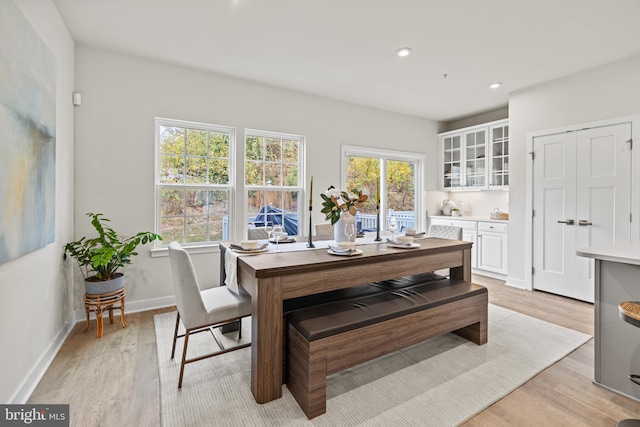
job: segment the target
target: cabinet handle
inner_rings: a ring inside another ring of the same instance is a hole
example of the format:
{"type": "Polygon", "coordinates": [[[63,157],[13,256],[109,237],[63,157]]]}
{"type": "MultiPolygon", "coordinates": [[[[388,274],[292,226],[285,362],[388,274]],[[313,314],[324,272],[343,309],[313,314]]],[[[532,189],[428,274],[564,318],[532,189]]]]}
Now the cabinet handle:
{"type": "Polygon", "coordinates": [[[592,224],[593,223],[585,220],[579,220],[579,221],[578,225],[581,226],[591,226],[592,224]]]}

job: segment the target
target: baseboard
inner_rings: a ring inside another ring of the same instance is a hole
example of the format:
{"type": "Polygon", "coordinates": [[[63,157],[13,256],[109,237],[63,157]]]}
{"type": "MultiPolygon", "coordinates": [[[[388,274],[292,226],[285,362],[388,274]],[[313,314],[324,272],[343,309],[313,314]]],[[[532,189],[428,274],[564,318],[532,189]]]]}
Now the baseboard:
{"type": "Polygon", "coordinates": [[[70,333],[75,322],[72,315],[70,315],[64,325],[49,346],[43,353],[23,380],[15,392],[11,397],[8,404],[25,404],[28,400],[53,361],[58,352],[70,333]]]}
{"type": "Polygon", "coordinates": [[[532,290],[526,280],[517,279],[512,277],[507,277],[505,285],[510,286],[522,289],[528,290],[532,290]]]}
{"type": "Polygon", "coordinates": [[[474,274],[489,277],[500,280],[506,280],[507,276],[502,274],[490,272],[486,270],[481,270],[473,268],[472,269],[472,274],[474,274]]]}
{"type": "MultiPolygon", "coordinates": [[[[151,310],[175,305],[175,295],[170,296],[130,302],[126,300],[125,307],[125,314],[151,310]]],[[[86,321],[86,313],[83,308],[75,311],[75,323],[86,321]]],[[[94,319],[93,314],[90,319],[94,319]]]]}

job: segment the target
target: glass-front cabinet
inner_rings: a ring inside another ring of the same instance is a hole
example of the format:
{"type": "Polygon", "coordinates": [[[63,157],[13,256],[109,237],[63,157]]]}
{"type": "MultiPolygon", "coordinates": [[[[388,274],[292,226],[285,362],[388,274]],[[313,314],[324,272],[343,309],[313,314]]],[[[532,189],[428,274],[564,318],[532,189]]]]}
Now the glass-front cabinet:
{"type": "Polygon", "coordinates": [[[464,133],[465,149],[465,178],[464,185],[467,189],[482,188],[486,187],[486,160],[487,162],[486,153],[487,152],[486,145],[486,129],[478,129],[464,133]]]}
{"type": "Polygon", "coordinates": [[[492,188],[501,188],[508,187],[509,183],[509,128],[507,123],[502,123],[490,127],[489,132],[491,140],[491,173],[489,185],[492,188]]]}
{"type": "Polygon", "coordinates": [[[439,134],[441,163],[440,188],[446,191],[462,190],[495,189],[508,188],[509,177],[508,172],[508,120],[502,120],[439,134]]]}
{"type": "Polygon", "coordinates": [[[443,164],[443,186],[446,188],[459,187],[461,184],[461,146],[462,136],[458,134],[442,138],[443,164]]]}

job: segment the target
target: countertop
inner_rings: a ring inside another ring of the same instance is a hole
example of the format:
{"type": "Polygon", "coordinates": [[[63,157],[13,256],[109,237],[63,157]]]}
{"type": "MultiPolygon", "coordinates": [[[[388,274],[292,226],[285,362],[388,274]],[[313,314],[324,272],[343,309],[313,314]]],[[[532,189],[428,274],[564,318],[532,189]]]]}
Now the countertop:
{"type": "Polygon", "coordinates": [[[508,220],[504,220],[492,219],[488,216],[476,216],[472,215],[468,216],[459,216],[457,217],[441,215],[430,215],[429,218],[439,219],[452,220],[461,220],[474,221],[491,222],[504,223],[508,223],[508,220]]]}
{"type": "Polygon", "coordinates": [[[600,245],[596,245],[576,250],[576,254],[580,256],[602,260],[622,263],[640,265],[640,240],[623,240],[600,245]]]}

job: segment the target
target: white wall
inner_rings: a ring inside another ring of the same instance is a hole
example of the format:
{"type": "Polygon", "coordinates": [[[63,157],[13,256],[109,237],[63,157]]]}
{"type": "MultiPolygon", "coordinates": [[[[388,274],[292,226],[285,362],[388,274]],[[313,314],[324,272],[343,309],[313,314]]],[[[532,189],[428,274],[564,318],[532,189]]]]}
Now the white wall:
{"type": "Polygon", "coordinates": [[[0,336],[3,340],[0,356],[0,403],[24,403],[64,339],[71,324],[72,307],[70,285],[62,260],[62,246],[72,237],[73,215],[73,109],[71,101],[74,84],[74,44],[54,5],[48,0],[37,1],[17,0],[16,4],[57,59],[56,138],[56,209],[55,242],[43,248],[0,266],[0,336]]]}
{"type": "Polygon", "coordinates": [[[532,173],[527,168],[527,133],[576,124],[582,124],[595,121],[632,115],[640,113],[640,56],[634,57],[512,93],[509,102],[510,134],[510,201],[508,283],[521,287],[526,287],[529,268],[531,264],[530,236],[527,236],[526,223],[527,211],[527,181],[532,173]]]}
{"type": "MultiPolygon", "coordinates": [[[[247,128],[304,135],[307,143],[307,176],[314,176],[315,192],[340,183],[340,145],[344,144],[427,153],[426,190],[427,197],[437,189],[437,124],[431,121],[387,112],[289,91],[232,78],[122,55],[87,47],[79,47],[76,51],[76,89],[82,93],[83,105],[76,110],[76,236],[92,233],[85,212],[102,212],[111,219],[115,229],[123,234],[131,234],[143,230],[154,230],[154,116],[231,126],[237,128],[237,168],[242,168],[243,129],[247,128]]],[[[150,257],[148,248],[142,248],[139,255],[127,269],[127,306],[135,308],[170,302],[173,294],[168,261],[165,257],[150,257]]],[[[219,253],[193,255],[194,263],[204,286],[218,277],[219,253]]],[[[318,209],[314,211],[314,222],[325,221],[318,209]]],[[[242,186],[235,188],[239,197],[242,193],[242,186]]]]}

